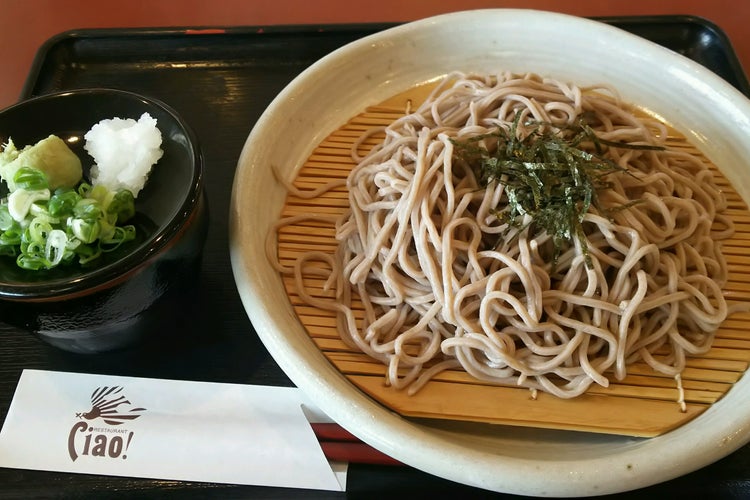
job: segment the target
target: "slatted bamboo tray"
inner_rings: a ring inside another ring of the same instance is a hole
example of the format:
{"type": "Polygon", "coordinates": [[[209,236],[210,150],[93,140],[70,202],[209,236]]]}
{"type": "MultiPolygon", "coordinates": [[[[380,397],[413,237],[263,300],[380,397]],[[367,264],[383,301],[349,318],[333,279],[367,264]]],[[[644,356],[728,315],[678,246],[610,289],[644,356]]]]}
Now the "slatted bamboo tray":
{"type": "MultiPolygon", "coordinates": [[[[656,373],[644,363],[631,364],[626,378],[605,388],[594,385],[585,395],[567,401],[541,392],[534,400],[528,389],[493,386],[474,379],[463,371],[454,370],[441,373],[414,396],[385,385],[385,366],[363,354],[352,350],[338,337],[334,313],[310,307],[299,298],[292,278],[285,278],[285,286],[296,313],[313,340],[329,360],[354,384],[377,401],[405,417],[446,419],[649,437],[661,434],[692,420],[721,398],[746,371],[750,360],[750,313],[735,313],[726,320],[718,332],[713,347],[706,355],[689,359],[682,375],[686,412],[679,410],[677,384],[673,378],[656,373]]],[[[314,189],[334,179],[345,179],[355,163],[350,159],[350,147],[365,130],[375,126],[386,125],[403,114],[409,104],[423,102],[429,87],[419,87],[368,109],[334,132],[316,148],[302,168],[294,182],[299,189],[314,189]]],[[[722,246],[728,261],[730,279],[724,292],[729,301],[750,303],[750,214],[745,203],[721,174],[716,170],[717,181],[725,192],[729,202],[727,214],[736,223],[736,234],[722,246]]],[[[314,250],[332,253],[336,245],[332,224],[306,220],[280,229],[278,237],[279,260],[287,266],[302,252],[314,250]]],[[[349,206],[345,187],[338,187],[315,199],[301,199],[289,194],[282,217],[314,213],[339,215],[349,206]]],[[[326,296],[321,279],[313,295],[326,296]]],[[[372,147],[380,137],[374,136],[363,144],[363,148],[372,147]]],[[[693,148],[682,140],[672,146],[693,148]]]]}

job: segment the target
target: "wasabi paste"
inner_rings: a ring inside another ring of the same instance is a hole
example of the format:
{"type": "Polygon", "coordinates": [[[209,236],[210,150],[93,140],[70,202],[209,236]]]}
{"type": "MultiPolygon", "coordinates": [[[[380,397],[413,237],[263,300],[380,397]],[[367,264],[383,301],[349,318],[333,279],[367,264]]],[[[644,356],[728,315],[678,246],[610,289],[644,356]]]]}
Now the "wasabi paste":
{"type": "Polygon", "coordinates": [[[7,184],[10,192],[16,189],[14,178],[15,174],[23,167],[33,168],[42,171],[47,178],[49,189],[54,190],[58,188],[73,188],[82,180],[82,167],[80,159],[67,145],[62,139],[54,135],[49,136],[33,145],[27,146],[19,151],[10,138],[0,155],[0,176],[7,184]]]}

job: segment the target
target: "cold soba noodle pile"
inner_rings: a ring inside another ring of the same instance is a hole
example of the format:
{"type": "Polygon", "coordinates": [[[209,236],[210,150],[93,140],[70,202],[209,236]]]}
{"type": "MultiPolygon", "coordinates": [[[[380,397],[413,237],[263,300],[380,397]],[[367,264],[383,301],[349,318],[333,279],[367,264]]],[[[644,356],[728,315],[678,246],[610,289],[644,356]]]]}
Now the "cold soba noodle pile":
{"type": "Polygon", "coordinates": [[[634,113],[605,88],[588,89],[531,75],[472,76],[451,74],[420,107],[385,128],[385,140],[357,162],[347,181],[350,209],[336,222],[337,254],[312,253],[300,257],[293,268],[278,268],[296,276],[298,292],[312,305],[337,311],[340,335],[350,345],[387,365],[387,383],[414,392],[441,370],[462,369],[478,379],[496,384],[517,385],[567,398],[582,394],[593,382],[607,387],[610,377],[622,380],[629,365],[642,359],[656,371],[679,379],[688,355],[706,353],[728,309],[721,290],[727,275],[719,241],[732,233],[732,224],[720,215],[726,204],[704,160],[679,149],[667,149],[667,129],[662,123],[634,113]],[[306,274],[328,275],[337,299],[324,300],[304,291],[306,274]],[[358,298],[365,310],[365,322],[358,324],[351,307],[358,298]]]}

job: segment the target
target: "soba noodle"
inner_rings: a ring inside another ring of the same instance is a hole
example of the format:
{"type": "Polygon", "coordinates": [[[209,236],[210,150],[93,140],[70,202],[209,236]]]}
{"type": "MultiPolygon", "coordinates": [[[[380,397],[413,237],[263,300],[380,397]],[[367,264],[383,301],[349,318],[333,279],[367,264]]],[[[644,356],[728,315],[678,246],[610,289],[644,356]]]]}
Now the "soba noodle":
{"type": "Polygon", "coordinates": [[[642,360],[655,370],[679,380],[688,356],[706,353],[728,309],[721,291],[728,272],[719,241],[732,233],[731,222],[721,215],[726,203],[703,159],[679,148],[605,147],[607,157],[624,170],[607,176],[608,188],[597,191],[598,207],[591,206],[582,219],[585,242],[572,240],[555,255],[550,235],[527,217],[518,227],[498,215],[508,208],[508,189],[499,178],[482,185],[474,168],[457,157],[456,143],[499,130],[510,131],[518,114],[518,137],[530,133],[531,124],[551,124],[563,130],[584,116],[599,139],[635,145],[667,146],[667,126],[633,111],[606,88],[589,89],[532,75],[480,76],[453,74],[437,87],[422,106],[384,128],[385,140],[363,158],[357,154],[365,135],[352,152],[357,164],[347,179],[350,208],[336,223],[337,253],[304,255],[292,269],[278,268],[296,276],[300,295],[314,306],[336,311],[343,341],[385,364],[388,384],[414,392],[443,369],[461,369],[477,379],[494,384],[521,386],[567,398],[582,394],[593,383],[607,387],[611,378],[622,380],[631,364],[642,360]],[[336,292],[336,300],[317,299],[305,291],[305,273],[324,275],[336,292]],[[365,322],[358,325],[351,308],[354,297],[364,305],[365,322]]]}

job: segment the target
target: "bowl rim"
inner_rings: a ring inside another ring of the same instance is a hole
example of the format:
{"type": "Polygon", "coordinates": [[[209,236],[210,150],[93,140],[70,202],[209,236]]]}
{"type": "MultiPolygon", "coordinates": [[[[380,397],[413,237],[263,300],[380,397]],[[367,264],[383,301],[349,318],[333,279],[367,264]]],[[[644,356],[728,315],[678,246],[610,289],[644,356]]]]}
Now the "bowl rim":
{"type": "Polygon", "coordinates": [[[110,263],[104,267],[98,267],[65,277],[52,280],[27,283],[0,283],[0,299],[14,301],[39,301],[56,300],[92,294],[120,283],[146,266],[152,258],[156,255],[184,230],[197,206],[203,190],[204,178],[204,161],[201,148],[196,133],[184,118],[172,107],[159,99],[127,90],[105,87],[89,87],[63,90],[37,95],[13,104],[1,110],[0,113],[23,108],[28,105],[66,98],[70,96],[120,96],[146,105],[169,115],[178,125],[188,139],[189,150],[193,160],[192,176],[187,194],[180,204],[175,218],[167,223],[134,251],[110,263]]]}
{"type": "MultiPolygon", "coordinates": [[[[489,452],[485,449],[466,449],[444,433],[428,432],[420,422],[399,416],[358,389],[333,367],[309,338],[303,339],[283,311],[273,316],[267,299],[276,296],[269,279],[257,269],[257,257],[264,254],[262,248],[243,249],[241,238],[246,230],[238,220],[247,198],[256,194],[247,189],[246,170],[257,174],[263,162],[260,158],[272,148],[263,139],[270,140],[268,129],[275,125],[274,112],[291,112],[289,103],[303,96],[304,84],[342,67],[347,57],[367,55],[367,49],[405,39],[415,32],[433,27],[444,28],[451,22],[468,22],[496,16],[509,16],[517,22],[530,20],[528,16],[546,20],[545,27],[560,21],[568,27],[587,27],[597,34],[610,36],[609,46],[626,41],[631,49],[638,48],[651,55],[658,54],[673,63],[673,70],[701,91],[717,95],[730,119],[744,119],[742,128],[750,128],[750,101],[718,76],[697,63],[652,42],[595,20],[548,11],[498,8],[461,11],[426,18],[397,26],[352,42],[320,59],[291,82],[268,107],[249,135],[239,159],[232,193],[230,229],[230,252],[235,279],[244,306],[258,335],[278,364],[295,384],[325,413],[365,442],[403,462],[435,475],[466,484],[507,493],[547,496],[589,496],[632,490],[665,481],[705,466],[739,448],[750,440],[750,412],[729,414],[737,418],[730,428],[710,427],[722,411],[730,411],[730,404],[750,403],[750,378],[746,376],[737,381],[727,395],[692,422],[657,438],[629,443],[617,456],[575,458],[551,456],[545,461],[489,452]],[[684,429],[709,424],[703,434],[689,435],[684,429]],[[416,434],[420,439],[410,440],[416,434]]],[[[323,136],[341,125],[327,123],[323,136]]]]}

